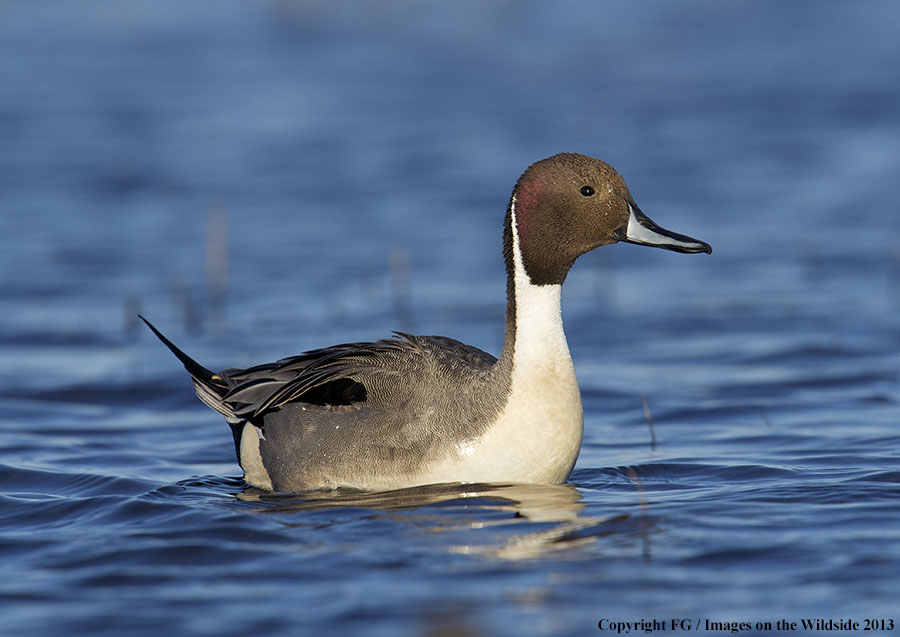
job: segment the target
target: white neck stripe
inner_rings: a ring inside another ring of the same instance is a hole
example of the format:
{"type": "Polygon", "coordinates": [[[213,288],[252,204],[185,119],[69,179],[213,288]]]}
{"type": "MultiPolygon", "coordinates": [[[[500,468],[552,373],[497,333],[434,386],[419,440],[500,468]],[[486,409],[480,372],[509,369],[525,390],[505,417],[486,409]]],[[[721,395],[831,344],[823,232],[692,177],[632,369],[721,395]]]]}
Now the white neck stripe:
{"type": "Polygon", "coordinates": [[[525,268],[521,250],[517,220],[515,210],[515,194],[510,206],[513,238],[514,276],[514,290],[516,306],[516,319],[514,367],[518,363],[533,365],[555,364],[559,360],[571,360],[563,328],[561,313],[561,284],[534,285],[525,268]]]}

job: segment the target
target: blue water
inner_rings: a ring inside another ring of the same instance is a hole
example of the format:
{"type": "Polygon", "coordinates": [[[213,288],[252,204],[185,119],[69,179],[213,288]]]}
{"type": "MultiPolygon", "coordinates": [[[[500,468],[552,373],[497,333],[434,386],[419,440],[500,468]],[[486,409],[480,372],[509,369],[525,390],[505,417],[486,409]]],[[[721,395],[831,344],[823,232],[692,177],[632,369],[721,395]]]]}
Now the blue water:
{"type": "Polygon", "coordinates": [[[43,3],[9,0],[0,9],[0,610],[5,635],[182,635],[596,635],[598,620],[708,620],[774,624],[781,618],[900,619],[900,204],[900,6],[893,1],[716,3],[697,0],[616,3],[456,2],[117,2],[43,3]],[[584,399],[586,436],[569,485],[432,487],[385,494],[318,493],[279,497],[243,485],[226,424],[196,400],[184,370],[134,317],[144,312],[190,353],[211,368],[250,365],[332,343],[381,338],[394,329],[450,335],[495,353],[502,347],[504,286],[499,233],[513,181],[530,162],[559,151],[585,152],[610,162],[623,174],[642,209],[661,225],[710,242],[714,255],[683,255],[625,245],[604,248],[578,261],[564,290],[564,317],[584,399]]]}

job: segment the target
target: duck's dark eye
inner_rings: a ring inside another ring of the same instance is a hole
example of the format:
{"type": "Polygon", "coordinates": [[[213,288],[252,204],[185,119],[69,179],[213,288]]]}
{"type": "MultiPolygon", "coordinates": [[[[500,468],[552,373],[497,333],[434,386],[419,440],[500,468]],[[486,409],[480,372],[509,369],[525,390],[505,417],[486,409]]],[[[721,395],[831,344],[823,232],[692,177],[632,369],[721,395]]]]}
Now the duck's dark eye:
{"type": "Polygon", "coordinates": [[[589,197],[595,194],[595,190],[590,186],[585,186],[581,187],[580,192],[584,197],[589,197]]]}

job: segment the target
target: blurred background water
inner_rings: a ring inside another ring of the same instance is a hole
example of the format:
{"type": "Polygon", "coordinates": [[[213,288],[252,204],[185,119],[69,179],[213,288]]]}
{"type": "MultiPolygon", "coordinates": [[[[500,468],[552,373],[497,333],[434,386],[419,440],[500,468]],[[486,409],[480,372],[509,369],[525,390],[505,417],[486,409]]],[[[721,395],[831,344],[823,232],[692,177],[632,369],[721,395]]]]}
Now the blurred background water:
{"type": "Polygon", "coordinates": [[[900,289],[900,5],[886,0],[853,2],[473,2],[356,1],[44,2],[5,0],[0,8],[0,566],[0,609],[7,634],[427,634],[593,634],[599,621],[681,617],[749,622],[808,617],[899,619],[900,467],[898,352],[900,289]],[[579,260],[565,287],[563,315],[585,402],[586,443],[569,485],[556,487],[432,487],[387,494],[266,495],[243,486],[227,427],[195,399],[185,372],[135,319],[142,311],[199,360],[213,368],[250,365],[332,343],[381,338],[395,328],[451,336],[498,354],[502,344],[504,286],[500,244],[502,216],[514,181],[530,162],[562,150],[599,156],[622,172],[642,209],[661,225],[711,242],[713,256],[687,256],[624,245],[604,248],[579,260]],[[654,448],[641,397],[654,420],[654,448]]]}

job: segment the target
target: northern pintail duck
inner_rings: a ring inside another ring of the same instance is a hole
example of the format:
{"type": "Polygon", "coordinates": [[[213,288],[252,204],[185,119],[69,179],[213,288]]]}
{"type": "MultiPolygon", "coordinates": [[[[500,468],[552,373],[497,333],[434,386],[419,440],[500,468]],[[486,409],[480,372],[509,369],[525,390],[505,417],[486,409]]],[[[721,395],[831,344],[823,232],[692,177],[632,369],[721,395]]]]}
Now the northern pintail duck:
{"type": "Polygon", "coordinates": [[[503,241],[507,278],[506,340],[499,358],[450,338],[396,333],[395,337],[374,342],[336,345],[246,369],[230,369],[215,373],[188,357],[153,326],[147,325],[186,366],[200,400],[225,417],[233,432],[237,456],[248,484],[268,490],[287,491],[342,487],[383,490],[443,482],[494,482],[561,483],[569,476],[579,453],[583,432],[583,414],[580,393],[561,318],[561,287],[575,258],[595,248],[620,241],[687,253],[712,252],[709,244],[659,228],[636,205],[622,177],[610,165],[582,154],[559,154],[532,164],[517,181],[506,212],[503,241]]]}

